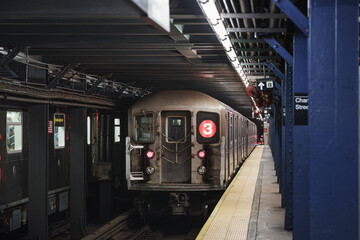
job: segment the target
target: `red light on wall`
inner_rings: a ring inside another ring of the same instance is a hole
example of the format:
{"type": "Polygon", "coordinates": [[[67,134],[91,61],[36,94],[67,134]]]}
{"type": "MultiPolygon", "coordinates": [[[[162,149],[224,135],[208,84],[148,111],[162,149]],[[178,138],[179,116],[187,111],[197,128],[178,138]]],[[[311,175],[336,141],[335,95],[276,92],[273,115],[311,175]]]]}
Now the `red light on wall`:
{"type": "Polygon", "coordinates": [[[2,157],[0,154],[0,162],[2,157]]]}
{"type": "Polygon", "coordinates": [[[254,109],[254,113],[257,114],[260,112],[260,111],[256,109],[255,111],[254,109]]]}
{"type": "Polygon", "coordinates": [[[0,140],[2,140],[2,136],[0,132],[0,140]]]}

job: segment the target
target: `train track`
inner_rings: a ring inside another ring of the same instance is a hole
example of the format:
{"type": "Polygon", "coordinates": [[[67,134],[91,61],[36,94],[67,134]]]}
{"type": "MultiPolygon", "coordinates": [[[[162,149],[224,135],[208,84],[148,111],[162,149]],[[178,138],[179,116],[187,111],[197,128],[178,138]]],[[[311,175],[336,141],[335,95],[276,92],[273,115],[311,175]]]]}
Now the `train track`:
{"type": "Polygon", "coordinates": [[[120,235],[122,231],[123,232],[127,230],[129,225],[129,221],[130,213],[126,212],[109,222],[99,229],[83,238],[81,239],[84,240],[103,240],[114,239],[114,237],[120,235]]]}
{"type": "Polygon", "coordinates": [[[173,220],[167,221],[168,219],[161,221],[156,221],[145,225],[137,223],[134,228],[134,222],[130,216],[130,212],[127,212],[114,219],[99,229],[83,238],[82,240],[176,240],[180,239],[183,240],[191,240],[196,238],[197,234],[200,229],[200,225],[195,226],[190,223],[187,227],[181,226],[184,221],[175,221],[173,220]]]}

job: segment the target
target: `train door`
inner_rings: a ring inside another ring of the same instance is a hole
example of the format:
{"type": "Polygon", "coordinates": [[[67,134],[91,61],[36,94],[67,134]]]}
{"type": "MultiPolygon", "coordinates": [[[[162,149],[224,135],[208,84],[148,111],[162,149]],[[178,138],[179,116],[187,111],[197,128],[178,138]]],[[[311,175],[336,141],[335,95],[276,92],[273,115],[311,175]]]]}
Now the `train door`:
{"type": "Polygon", "coordinates": [[[161,183],[190,183],[191,179],[191,114],[187,111],[164,111],[161,115],[162,135],[161,154],[162,152],[161,163],[161,174],[162,176],[161,183]]]}
{"type": "Polygon", "coordinates": [[[228,113],[227,118],[227,133],[226,156],[226,160],[228,173],[227,177],[229,177],[231,175],[230,168],[230,157],[231,141],[231,118],[230,113],[228,113]]]}
{"type": "Polygon", "coordinates": [[[28,194],[28,183],[27,185],[28,177],[28,110],[25,108],[21,109],[17,107],[15,108],[0,108],[0,207],[7,209],[7,204],[15,202],[26,198],[28,194]]]}
{"type": "Polygon", "coordinates": [[[245,137],[246,131],[245,124],[245,120],[246,119],[242,118],[242,135],[241,133],[242,145],[241,143],[242,147],[242,160],[244,160],[246,156],[245,149],[245,137]]]}
{"type": "Polygon", "coordinates": [[[249,122],[247,119],[246,124],[246,140],[245,138],[246,142],[245,141],[246,149],[246,156],[250,155],[249,154],[249,130],[248,132],[249,128],[249,122]]]}
{"type": "Polygon", "coordinates": [[[238,133],[239,129],[238,118],[237,116],[235,119],[235,147],[236,147],[235,151],[236,165],[236,169],[239,165],[239,146],[238,148],[239,142],[238,137],[239,137],[238,133]]]}
{"type": "Polygon", "coordinates": [[[69,146],[69,115],[67,109],[58,107],[54,108],[55,109],[50,109],[49,122],[49,130],[48,128],[49,136],[49,190],[56,190],[64,187],[69,186],[70,182],[69,175],[70,166],[69,159],[70,155],[69,146]]]}
{"type": "Polygon", "coordinates": [[[237,160],[237,154],[236,156],[237,147],[236,130],[236,120],[237,120],[235,116],[233,118],[232,138],[233,140],[233,147],[232,151],[233,159],[233,170],[234,172],[237,166],[236,162],[237,160]]]}

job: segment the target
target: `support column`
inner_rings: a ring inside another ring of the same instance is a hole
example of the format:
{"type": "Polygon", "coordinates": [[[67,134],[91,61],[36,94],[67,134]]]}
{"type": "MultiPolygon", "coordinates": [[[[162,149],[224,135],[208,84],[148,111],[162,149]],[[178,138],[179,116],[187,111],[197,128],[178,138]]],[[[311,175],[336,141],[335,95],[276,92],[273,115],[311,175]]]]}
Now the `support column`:
{"type": "Polygon", "coordinates": [[[359,117],[358,112],[359,103],[358,96],[359,83],[358,72],[358,25],[358,0],[311,0],[309,5],[310,19],[310,32],[308,41],[309,93],[309,208],[310,239],[358,239],[359,198],[358,169],[359,165],[358,132],[359,117]]]}
{"type": "Polygon", "coordinates": [[[307,103],[303,102],[308,94],[308,83],[307,72],[307,38],[303,33],[296,29],[295,28],[293,47],[294,45],[294,65],[293,77],[294,83],[294,127],[293,131],[294,137],[294,154],[293,156],[294,160],[293,164],[294,172],[294,190],[293,194],[294,202],[293,239],[296,240],[309,239],[309,212],[306,210],[309,209],[309,171],[308,167],[309,161],[309,151],[307,114],[308,110],[301,108],[302,106],[306,107],[307,103]],[[296,107],[297,103],[300,107],[296,107]]]}
{"type": "Polygon", "coordinates": [[[282,158],[281,165],[281,172],[280,176],[282,176],[279,183],[280,190],[281,196],[281,207],[285,209],[286,203],[286,191],[285,187],[286,179],[286,164],[285,159],[286,161],[285,150],[285,144],[286,138],[285,133],[286,133],[285,129],[286,113],[286,95],[287,91],[286,87],[287,83],[287,75],[285,71],[285,80],[282,81],[282,86],[281,84],[282,89],[281,104],[281,134],[282,138],[281,143],[282,148],[281,149],[281,160],[282,158]]]}
{"type": "Polygon", "coordinates": [[[290,64],[286,64],[286,82],[285,87],[286,91],[283,95],[285,102],[285,110],[286,114],[285,123],[285,139],[283,147],[286,149],[284,151],[285,155],[285,160],[284,158],[285,166],[285,205],[286,209],[285,214],[285,229],[290,230],[293,228],[293,76],[292,67],[290,64]]]}
{"type": "Polygon", "coordinates": [[[70,123],[71,125],[70,136],[70,197],[71,201],[70,206],[71,239],[78,239],[82,238],[85,234],[86,216],[86,133],[86,129],[87,123],[86,119],[87,113],[86,108],[75,108],[70,110],[70,123]]]}
{"type": "Polygon", "coordinates": [[[278,181],[281,181],[282,177],[281,172],[282,161],[281,150],[282,132],[282,112],[281,107],[276,107],[275,116],[275,127],[276,137],[275,139],[276,143],[275,148],[275,156],[278,167],[277,166],[278,172],[277,170],[278,177],[278,181]]]}
{"type": "Polygon", "coordinates": [[[29,136],[31,136],[31,141],[29,141],[29,200],[28,219],[29,223],[28,228],[29,229],[28,234],[29,239],[38,239],[43,240],[48,239],[48,151],[49,147],[48,138],[49,106],[46,104],[41,104],[37,105],[29,106],[29,136]]]}

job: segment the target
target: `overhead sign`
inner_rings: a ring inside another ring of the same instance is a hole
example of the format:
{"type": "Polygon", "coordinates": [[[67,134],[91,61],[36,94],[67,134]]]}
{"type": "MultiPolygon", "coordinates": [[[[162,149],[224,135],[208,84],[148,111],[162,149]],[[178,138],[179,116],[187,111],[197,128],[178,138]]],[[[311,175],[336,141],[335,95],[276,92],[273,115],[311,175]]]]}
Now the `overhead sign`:
{"type": "Polygon", "coordinates": [[[209,120],[203,120],[199,126],[199,131],[202,137],[203,136],[205,138],[210,138],[214,136],[216,132],[216,125],[213,121],[209,120]]]}
{"type": "Polygon", "coordinates": [[[306,93],[295,93],[294,96],[294,125],[308,125],[308,108],[309,110],[308,103],[308,94],[306,93]]]}
{"type": "Polygon", "coordinates": [[[258,79],[257,82],[257,90],[260,91],[266,91],[273,90],[274,86],[274,81],[271,79],[258,79]]]}

